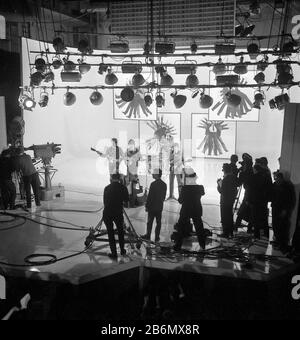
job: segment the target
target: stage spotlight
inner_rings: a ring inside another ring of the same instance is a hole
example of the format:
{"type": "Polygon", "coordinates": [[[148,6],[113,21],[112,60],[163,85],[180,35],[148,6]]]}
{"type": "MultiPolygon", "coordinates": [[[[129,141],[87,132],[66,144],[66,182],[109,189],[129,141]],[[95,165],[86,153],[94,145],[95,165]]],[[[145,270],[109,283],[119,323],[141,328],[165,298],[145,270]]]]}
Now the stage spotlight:
{"type": "Polygon", "coordinates": [[[79,71],[81,74],[85,74],[89,72],[91,68],[91,65],[87,64],[88,63],[83,62],[80,60],[78,60],[79,64],[79,71]]]}
{"type": "Polygon", "coordinates": [[[190,88],[193,88],[197,86],[198,84],[199,86],[199,80],[195,73],[195,71],[194,71],[187,77],[186,82],[186,86],[190,88]]]}
{"type": "Polygon", "coordinates": [[[37,71],[42,73],[46,71],[47,66],[46,61],[42,58],[37,58],[35,61],[35,67],[37,71]]]}
{"type": "Polygon", "coordinates": [[[252,34],[253,31],[255,27],[255,25],[251,24],[253,25],[250,25],[246,27],[244,27],[244,28],[240,35],[242,37],[247,37],[251,34],[252,34]]]}
{"type": "Polygon", "coordinates": [[[64,105],[69,106],[73,106],[71,105],[75,104],[76,100],[76,96],[71,92],[69,92],[69,89],[66,94],[64,96],[64,105]]]}
{"type": "Polygon", "coordinates": [[[257,67],[257,71],[265,71],[268,66],[268,56],[265,56],[263,59],[258,62],[257,67]]]}
{"type": "Polygon", "coordinates": [[[191,44],[190,49],[191,49],[191,53],[193,54],[197,53],[198,47],[195,41],[191,44]]]}
{"type": "Polygon", "coordinates": [[[163,86],[172,86],[172,85],[174,82],[173,78],[166,72],[168,71],[164,69],[161,74],[161,80],[160,84],[163,86]]]}
{"type": "Polygon", "coordinates": [[[169,42],[165,41],[167,42],[156,42],[155,45],[155,52],[161,54],[173,54],[175,51],[175,43],[173,42],[169,42]]]}
{"type": "Polygon", "coordinates": [[[293,78],[292,70],[291,66],[286,62],[281,61],[283,60],[278,60],[278,64],[276,66],[277,71],[278,75],[277,80],[279,87],[283,89],[287,89],[291,87],[294,77],[293,78]]]}
{"type": "Polygon", "coordinates": [[[240,24],[238,25],[236,25],[235,28],[235,35],[236,37],[240,35],[244,30],[244,26],[240,24]]]}
{"type": "Polygon", "coordinates": [[[164,106],[165,104],[165,98],[164,93],[158,92],[155,99],[157,107],[160,108],[164,106]]]}
{"type": "Polygon", "coordinates": [[[39,86],[42,82],[44,78],[44,77],[41,72],[36,72],[32,74],[31,74],[30,78],[31,80],[30,82],[30,86],[39,86]]]}
{"type": "Polygon", "coordinates": [[[102,62],[99,66],[98,73],[101,75],[106,72],[107,72],[108,68],[108,66],[103,63],[102,62]]]}
{"type": "Polygon", "coordinates": [[[177,94],[177,91],[176,91],[170,95],[172,96],[170,97],[173,97],[173,101],[176,108],[178,109],[184,106],[185,102],[186,104],[187,97],[184,95],[177,94]]]}
{"type": "Polygon", "coordinates": [[[105,78],[105,83],[108,85],[113,85],[117,83],[118,81],[118,80],[117,76],[113,73],[111,68],[110,67],[107,71],[107,74],[105,78]]]}
{"type": "Polygon", "coordinates": [[[200,98],[199,103],[201,108],[206,109],[210,108],[213,104],[213,98],[211,96],[207,95],[203,92],[200,94],[200,98]]]}
{"type": "Polygon", "coordinates": [[[54,81],[55,75],[54,77],[54,73],[50,70],[44,75],[44,80],[46,83],[54,81]]]}
{"type": "Polygon", "coordinates": [[[124,88],[121,92],[121,97],[123,101],[127,102],[131,102],[133,100],[134,96],[134,92],[132,88],[128,86],[124,88]]]}
{"type": "Polygon", "coordinates": [[[56,70],[60,68],[63,64],[60,58],[56,57],[54,57],[52,61],[52,65],[55,70],[56,68],[56,70]]]}
{"type": "Polygon", "coordinates": [[[227,69],[225,64],[223,63],[221,58],[219,58],[218,63],[214,65],[213,70],[213,72],[217,75],[222,75],[226,73],[227,69]]]}
{"type": "Polygon", "coordinates": [[[20,107],[24,110],[32,111],[35,108],[36,104],[36,103],[33,97],[30,92],[29,92],[25,90],[25,94],[23,90],[19,97],[19,103],[20,107]]]}
{"type": "Polygon", "coordinates": [[[103,101],[103,97],[101,93],[96,89],[90,96],[90,102],[94,105],[98,106],[101,105],[103,101]]]}
{"type": "Polygon", "coordinates": [[[138,71],[133,77],[132,79],[132,83],[135,88],[139,88],[137,87],[142,86],[145,82],[145,80],[142,74],[138,71]]]}
{"type": "Polygon", "coordinates": [[[247,50],[249,54],[250,58],[251,59],[253,60],[257,58],[260,52],[260,48],[258,44],[254,43],[251,43],[247,46],[247,50]]]}
{"type": "Polygon", "coordinates": [[[147,107],[150,107],[152,105],[153,101],[153,97],[151,93],[149,92],[147,92],[144,97],[144,100],[147,107]]]}
{"type": "Polygon", "coordinates": [[[240,96],[233,93],[232,94],[230,90],[229,92],[227,92],[225,96],[226,96],[229,107],[230,106],[234,108],[238,107],[241,103],[241,98],[240,96]]]}
{"type": "Polygon", "coordinates": [[[48,105],[49,99],[49,94],[45,91],[41,93],[39,103],[40,107],[44,108],[45,107],[48,105]]]}
{"type": "Polygon", "coordinates": [[[53,41],[53,47],[57,54],[59,54],[64,53],[66,49],[63,39],[59,37],[56,37],[53,41]]]}
{"type": "Polygon", "coordinates": [[[259,15],[261,11],[261,8],[258,1],[253,1],[249,6],[250,14],[254,16],[257,15],[259,15]]]}
{"type": "Polygon", "coordinates": [[[233,70],[235,74],[241,75],[246,74],[248,72],[247,65],[246,66],[244,62],[244,58],[243,55],[240,59],[240,62],[235,66],[233,70]]]}
{"type": "Polygon", "coordinates": [[[254,99],[253,108],[261,110],[259,109],[261,109],[261,105],[264,105],[265,96],[263,92],[261,91],[260,91],[255,94],[254,99]]]}
{"type": "Polygon", "coordinates": [[[236,45],[234,44],[226,43],[222,43],[224,44],[215,44],[215,54],[220,55],[234,54],[235,52],[236,45]]]}
{"type": "Polygon", "coordinates": [[[80,82],[80,81],[82,77],[80,72],[61,72],[61,78],[62,82],[80,82]]]}
{"type": "Polygon", "coordinates": [[[269,105],[271,109],[273,109],[277,108],[279,110],[283,110],[288,103],[290,102],[290,98],[289,98],[288,94],[283,94],[278,96],[277,96],[273,99],[269,101],[269,105]]]}
{"type": "Polygon", "coordinates": [[[93,53],[93,49],[90,46],[90,44],[88,40],[86,39],[81,39],[79,42],[78,47],[78,51],[82,53],[84,55],[91,54],[93,53]]]}
{"type": "Polygon", "coordinates": [[[128,53],[129,49],[129,45],[128,41],[119,39],[121,40],[114,40],[110,42],[109,48],[112,53],[128,53]]]}
{"type": "Polygon", "coordinates": [[[261,84],[265,82],[265,74],[262,72],[260,72],[256,74],[254,78],[255,81],[259,84],[261,84]]]}
{"type": "Polygon", "coordinates": [[[75,70],[76,68],[76,64],[73,62],[65,58],[63,59],[64,61],[64,70],[67,72],[71,72],[75,70]]]}

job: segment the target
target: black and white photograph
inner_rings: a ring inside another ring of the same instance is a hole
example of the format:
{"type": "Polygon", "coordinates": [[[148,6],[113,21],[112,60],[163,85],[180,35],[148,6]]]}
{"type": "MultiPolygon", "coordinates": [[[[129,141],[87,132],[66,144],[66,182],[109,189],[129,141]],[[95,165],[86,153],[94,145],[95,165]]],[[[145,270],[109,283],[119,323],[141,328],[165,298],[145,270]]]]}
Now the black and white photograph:
{"type": "MultiPolygon", "coordinates": [[[[296,0],[64,0],[0,0],[0,321],[79,321],[73,328],[63,324],[71,337],[80,328],[85,337],[121,335],[126,337],[171,335],[204,336],[204,321],[243,320],[300,320],[300,1],[296,0]],[[80,321],[91,321],[95,324],[84,328],[80,321]]],[[[9,326],[25,335],[34,333],[35,326],[26,328],[9,326]]],[[[223,327],[209,327],[209,331],[225,332],[223,327]]],[[[57,327],[45,327],[40,336],[57,327]]]]}

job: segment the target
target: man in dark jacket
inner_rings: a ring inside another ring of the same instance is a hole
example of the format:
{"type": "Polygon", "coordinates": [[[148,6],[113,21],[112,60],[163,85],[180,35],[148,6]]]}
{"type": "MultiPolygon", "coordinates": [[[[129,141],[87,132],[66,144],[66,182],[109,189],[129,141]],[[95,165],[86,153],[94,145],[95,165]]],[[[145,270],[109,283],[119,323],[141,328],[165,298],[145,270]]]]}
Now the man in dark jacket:
{"type": "Polygon", "coordinates": [[[290,222],[291,216],[296,203],[296,197],[295,190],[293,184],[289,181],[285,180],[281,172],[278,171],[274,173],[274,179],[275,181],[273,185],[272,196],[272,222],[275,240],[275,244],[279,246],[282,251],[287,251],[289,246],[290,222]]]}
{"type": "Polygon", "coordinates": [[[0,187],[3,204],[5,210],[9,208],[9,209],[13,210],[15,206],[16,193],[16,189],[15,185],[12,180],[12,174],[14,171],[13,164],[11,159],[10,152],[9,150],[4,150],[1,155],[0,160],[0,187]]]}
{"type": "Polygon", "coordinates": [[[191,169],[185,169],[185,184],[182,188],[178,202],[182,205],[179,220],[177,226],[177,231],[175,240],[174,251],[180,251],[185,233],[186,224],[190,224],[190,220],[192,219],[196,232],[199,244],[202,249],[205,249],[205,235],[202,218],[203,211],[201,201],[201,197],[205,195],[204,186],[196,184],[197,178],[197,174],[191,169]]]}
{"type": "Polygon", "coordinates": [[[107,186],[104,190],[104,203],[103,220],[106,226],[108,234],[109,242],[111,250],[111,254],[108,256],[115,260],[117,257],[116,241],[115,240],[113,224],[115,224],[117,228],[120,250],[121,255],[125,255],[126,251],[124,247],[124,224],[123,209],[124,203],[128,203],[129,199],[129,194],[127,189],[124,185],[120,183],[120,174],[112,174],[111,179],[111,184],[107,186]]]}
{"type": "Polygon", "coordinates": [[[270,198],[270,183],[268,178],[265,174],[265,170],[259,165],[257,164],[253,166],[254,174],[251,179],[249,183],[249,189],[248,200],[251,210],[251,223],[254,228],[254,235],[256,239],[260,239],[260,230],[265,229],[266,211],[266,207],[270,198]]]}
{"type": "Polygon", "coordinates": [[[150,240],[154,219],[156,219],[155,242],[159,242],[160,238],[161,222],[163,207],[166,196],[167,191],[167,187],[166,183],[161,180],[162,172],[161,168],[154,171],[153,177],[155,181],[151,183],[146,203],[146,210],[148,213],[147,231],[143,238],[150,240]]]}
{"type": "Polygon", "coordinates": [[[237,194],[237,178],[232,172],[231,164],[223,164],[223,171],[224,175],[223,180],[218,180],[218,190],[221,195],[221,199],[220,203],[221,207],[221,218],[223,230],[223,236],[227,238],[233,236],[234,223],[233,220],[233,207],[237,194]]]}

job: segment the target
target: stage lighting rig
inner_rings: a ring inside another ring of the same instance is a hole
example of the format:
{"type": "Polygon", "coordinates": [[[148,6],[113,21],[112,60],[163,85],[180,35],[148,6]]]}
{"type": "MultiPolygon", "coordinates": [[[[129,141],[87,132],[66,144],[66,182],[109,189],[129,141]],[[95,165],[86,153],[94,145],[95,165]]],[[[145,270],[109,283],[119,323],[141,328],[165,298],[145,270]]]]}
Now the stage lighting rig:
{"type": "Polygon", "coordinates": [[[175,92],[171,94],[171,97],[173,97],[173,101],[176,108],[178,109],[182,107],[183,107],[186,102],[187,98],[185,95],[182,95],[178,94],[177,89],[175,92]]]}
{"type": "Polygon", "coordinates": [[[22,90],[18,100],[19,102],[20,107],[24,110],[32,111],[35,108],[36,104],[36,103],[30,89],[27,87],[23,89],[22,90]]]}
{"type": "Polygon", "coordinates": [[[162,55],[169,54],[173,54],[175,51],[175,42],[170,42],[166,41],[162,42],[160,41],[155,43],[155,52],[160,54],[162,55]]]}
{"type": "Polygon", "coordinates": [[[221,44],[215,44],[215,53],[220,56],[223,55],[234,54],[235,52],[236,45],[231,43],[223,43],[221,44]]]}
{"type": "Polygon", "coordinates": [[[98,106],[101,105],[103,101],[103,97],[101,93],[96,89],[90,96],[90,102],[94,105],[98,106]]]}
{"type": "Polygon", "coordinates": [[[197,67],[196,66],[197,62],[194,60],[176,60],[174,64],[176,74],[190,74],[194,72],[196,72],[197,67]]]}
{"type": "Polygon", "coordinates": [[[248,71],[247,65],[244,63],[244,59],[243,55],[240,59],[240,62],[234,67],[233,72],[239,75],[242,75],[247,73],[248,71]]]}
{"type": "Polygon", "coordinates": [[[121,38],[118,40],[112,40],[110,43],[109,48],[112,54],[113,53],[128,53],[129,51],[129,44],[127,40],[122,40],[121,38]]]}
{"type": "Polygon", "coordinates": [[[165,104],[165,97],[164,93],[163,93],[159,91],[157,94],[155,99],[157,107],[160,108],[162,108],[165,104]]]}
{"type": "Polygon", "coordinates": [[[113,85],[117,83],[118,82],[118,78],[117,77],[113,72],[111,68],[108,68],[107,70],[107,74],[105,78],[105,83],[108,85],[113,85]]]}
{"type": "Polygon", "coordinates": [[[38,102],[40,106],[41,107],[43,108],[47,106],[49,101],[49,95],[45,90],[41,93],[39,102],[38,102]]]}
{"type": "Polygon", "coordinates": [[[226,65],[223,63],[221,58],[219,58],[218,63],[214,65],[213,70],[213,72],[217,75],[222,75],[226,73],[227,69],[226,65]]]}
{"type": "Polygon", "coordinates": [[[290,102],[290,98],[289,98],[288,94],[284,93],[286,94],[284,94],[277,96],[273,99],[269,101],[269,105],[271,109],[273,109],[277,108],[279,110],[283,110],[288,103],[290,102]]]}
{"type": "Polygon", "coordinates": [[[153,101],[153,97],[151,93],[152,92],[147,92],[144,97],[144,100],[147,107],[150,107],[152,105],[153,101]]]}
{"type": "Polygon", "coordinates": [[[255,93],[254,98],[253,108],[261,110],[259,109],[261,109],[261,105],[264,105],[264,102],[266,98],[264,92],[262,91],[257,91],[259,92],[255,93]]]}

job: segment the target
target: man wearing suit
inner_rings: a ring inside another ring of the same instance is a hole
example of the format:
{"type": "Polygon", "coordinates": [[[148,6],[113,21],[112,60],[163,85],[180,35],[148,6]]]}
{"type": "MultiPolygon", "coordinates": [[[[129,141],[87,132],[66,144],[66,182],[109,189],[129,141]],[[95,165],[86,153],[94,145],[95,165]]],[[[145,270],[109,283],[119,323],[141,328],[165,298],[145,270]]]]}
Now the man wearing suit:
{"type": "Polygon", "coordinates": [[[144,238],[150,240],[154,219],[156,219],[155,242],[159,242],[160,238],[161,222],[163,207],[164,201],[166,197],[167,187],[166,183],[161,180],[162,172],[161,168],[154,171],[153,177],[155,181],[151,183],[146,204],[146,210],[148,213],[147,232],[144,236],[144,238]]]}
{"type": "Polygon", "coordinates": [[[221,207],[221,218],[223,230],[223,236],[226,238],[233,236],[234,223],[233,218],[233,208],[234,202],[236,198],[237,192],[237,177],[232,173],[232,169],[231,164],[223,164],[223,169],[224,176],[222,180],[218,180],[218,190],[221,195],[221,199],[220,203],[221,207]]]}
{"type": "Polygon", "coordinates": [[[104,191],[104,203],[103,220],[107,228],[108,235],[111,252],[112,253],[108,255],[113,259],[117,259],[117,254],[116,243],[114,233],[113,224],[114,222],[117,228],[120,250],[121,255],[125,255],[126,251],[124,247],[124,231],[123,204],[129,202],[129,196],[128,191],[126,187],[120,183],[120,174],[112,174],[111,179],[111,184],[106,187],[104,191]]]}

